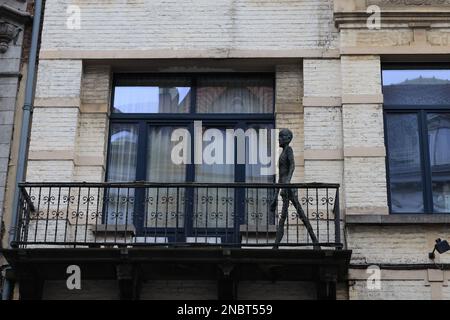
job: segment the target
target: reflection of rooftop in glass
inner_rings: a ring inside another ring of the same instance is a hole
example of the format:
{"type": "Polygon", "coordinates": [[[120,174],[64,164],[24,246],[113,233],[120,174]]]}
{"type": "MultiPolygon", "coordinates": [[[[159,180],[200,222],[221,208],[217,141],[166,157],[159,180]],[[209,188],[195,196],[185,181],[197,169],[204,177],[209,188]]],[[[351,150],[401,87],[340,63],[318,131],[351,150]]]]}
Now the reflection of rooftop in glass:
{"type": "Polygon", "coordinates": [[[398,85],[421,84],[421,85],[432,84],[450,84],[450,70],[440,69],[442,70],[383,70],[383,86],[398,85]]]}

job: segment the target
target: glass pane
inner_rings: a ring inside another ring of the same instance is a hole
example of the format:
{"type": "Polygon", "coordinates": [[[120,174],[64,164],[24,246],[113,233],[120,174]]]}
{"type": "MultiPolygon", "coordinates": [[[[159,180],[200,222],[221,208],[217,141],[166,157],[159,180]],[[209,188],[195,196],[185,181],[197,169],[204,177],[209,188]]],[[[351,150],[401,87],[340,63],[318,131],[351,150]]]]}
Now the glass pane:
{"type": "Polygon", "coordinates": [[[450,70],[438,69],[440,70],[383,70],[383,91],[385,104],[390,105],[445,105],[450,103],[450,70]]]}
{"type": "Polygon", "coordinates": [[[387,114],[387,128],[389,171],[390,188],[392,212],[397,213],[420,213],[424,212],[423,196],[423,184],[422,177],[418,122],[417,114],[387,114]]]}
{"type": "MultiPolygon", "coordinates": [[[[203,188],[196,190],[194,201],[194,211],[193,224],[194,228],[232,228],[234,223],[234,188],[203,188]]],[[[196,174],[195,181],[202,183],[230,183],[234,182],[234,164],[225,164],[226,143],[216,144],[217,149],[222,149],[224,157],[217,157],[217,163],[209,164],[196,165],[195,174],[196,174]]],[[[216,151],[220,154],[220,150],[214,150],[209,149],[214,142],[211,138],[211,141],[203,142],[203,150],[204,154],[210,154],[214,155],[216,151]]],[[[225,137],[226,132],[226,128],[215,128],[216,133],[225,137]]]]}
{"type": "Polygon", "coordinates": [[[113,113],[189,113],[191,103],[191,88],[188,80],[184,79],[150,79],[146,78],[138,79],[130,79],[119,80],[114,89],[114,100],[113,113]]]}
{"type": "Polygon", "coordinates": [[[269,78],[250,78],[228,77],[220,76],[222,77],[202,77],[198,79],[197,100],[197,113],[273,113],[274,97],[273,80],[269,78]]]}
{"type": "MultiPolygon", "coordinates": [[[[138,134],[137,125],[133,124],[111,124],[111,134],[109,152],[109,159],[107,180],[110,182],[130,182],[135,180],[136,176],[138,134]]],[[[118,224],[131,223],[133,215],[134,205],[134,189],[116,188],[112,188],[108,190],[106,205],[107,221],[108,224],[118,224]]]]}
{"type": "MultiPolygon", "coordinates": [[[[277,138],[271,136],[271,130],[274,125],[260,124],[253,124],[248,127],[247,131],[254,130],[253,138],[246,139],[246,182],[251,183],[273,183],[275,179],[274,171],[276,166],[275,159],[272,158],[277,147],[277,138]]],[[[275,223],[273,217],[271,217],[269,208],[271,200],[274,195],[274,190],[268,189],[253,188],[246,190],[246,212],[247,222],[249,225],[264,226],[275,223]]]]}
{"type": "Polygon", "coordinates": [[[450,113],[432,113],[427,115],[428,135],[429,148],[432,177],[433,207],[433,211],[439,213],[450,213],[450,113]]]}
{"type": "MultiPolygon", "coordinates": [[[[147,181],[151,182],[174,183],[186,182],[186,164],[176,164],[171,157],[172,148],[178,143],[171,141],[172,132],[177,129],[188,129],[168,126],[149,127],[148,134],[147,167],[147,181]]],[[[168,188],[148,189],[146,197],[147,207],[147,227],[180,228],[184,228],[184,202],[185,190],[182,188],[168,188]]]]}

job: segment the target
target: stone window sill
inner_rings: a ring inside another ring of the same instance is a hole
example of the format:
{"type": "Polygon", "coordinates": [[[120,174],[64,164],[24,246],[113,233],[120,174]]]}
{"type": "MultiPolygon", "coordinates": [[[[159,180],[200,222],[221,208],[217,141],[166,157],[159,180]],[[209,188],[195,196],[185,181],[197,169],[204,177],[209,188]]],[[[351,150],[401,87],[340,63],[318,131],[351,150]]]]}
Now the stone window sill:
{"type": "Polygon", "coordinates": [[[345,219],[347,225],[405,225],[428,224],[450,224],[450,214],[391,214],[387,215],[347,215],[345,219]]]}
{"type": "Polygon", "coordinates": [[[124,234],[133,236],[136,234],[136,230],[134,226],[132,225],[108,225],[102,224],[94,227],[93,233],[98,235],[109,236],[119,235],[123,236],[124,234]]]}
{"type": "Polygon", "coordinates": [[[258,233],[261,234],[276,234],[277,230],[277,226],[276,225],[262,226],[258,226],[258,228],[254,225],[241,225],[240,228],[240,233],[243,234],[249,233],[250,234],[258,233]]]}

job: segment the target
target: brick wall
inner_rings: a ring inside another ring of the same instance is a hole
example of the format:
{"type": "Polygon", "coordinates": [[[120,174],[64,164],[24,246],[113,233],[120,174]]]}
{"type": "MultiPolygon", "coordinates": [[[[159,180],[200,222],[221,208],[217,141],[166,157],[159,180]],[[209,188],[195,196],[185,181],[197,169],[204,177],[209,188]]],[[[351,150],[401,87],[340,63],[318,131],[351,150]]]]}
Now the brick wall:
{"type": "Polygon", "coordinates": [[[227,54],[227,50],[238,49],[242,50],[257,49],[281,50],[286,49],[332,47],[336,45],[337,33],[332,20],[332,0],[285,0],[273,1],[269,0],[253,1],[220,0],[212,2],[208,0],[172,1],[152,1],[148,0],[132,1],[113,1],[85,0],[81,1],[63,0],[49,0],[46,7],[42,45],[42,50],[55,49],[59,50],[76,49],[80,50],[129,49],[187,49],[200,50],[211,49],[217,54],[227,54]],[[68,5],[78,5],[81,11],[81,26],[80,30],[67,28],[67,20],[70,15],[66,13],[68,5]]]}
{"type": "Polygon", "coordinates": [[[73,153],[76,140],[76,136],[78,123],[78,117],[79,109],[74,107],[66,108],[54,106],[56,107],[36,108],[33,113],[33,124],[31,133],[30,152],[69,152],[73,153]]]}
{"type": "MultiPolygon", "coordinates": [[[[439,238],[446,239],[450,238],[450,233],[447,227],[443,226],[406,226],[347,226],[347,241],[349,248],[353,249],[352,258],[352,263],[359,264],[385,264],[389,263],[398,264],[425,264],[430,263],[428,253],[433,249],[435,239],[439,238]]],[[[436,262],[450,263],[450,255],[436,255],[436,262]]]]}
{"type": "Polygon", "coordinates": [[[303,64],[305,79],[304,88],[305,96],[309,97],[313,96],[320,97],[341,97],[341,64],[339,59],[305,59],[303,64]]]}
{"type": "Polygon", "coordinates": [[[380,290],[370,290],[367,288],[366,281],[355,281],[349,289],[349,299],[354,300],[431,300],[431,286],[425,286],[425,282],[420,280],[395,280],[393,281],[382,281],[380,290]]]}
{"type": "Polygon", "coordinates": [[[413,265],[403,268],[393,268],[383,267],[375,270],[373,265],[369,268],[351,268],[348,275],[349,283],[348,291],[350,299],[357,300],[437,300],[448,299],[448,281],[450,277],[450,273],[446,270],[440,269],[437,265],[428,267],[423,266],[413,265]]]}
{"type": "Polygon", "coordinates": [[[82,64],[82,60],[39,60],[39,69],[37,78],[36,93],[36,98],[65,98],[72,97],[79,98],[81,86],[82,64]]]}
{"type": "Polygon", "coordinates": [[[303,100],[304,108],[305,162],[305,182],[339,183],[341,185],[340,202],[341,209],[345,207],[343,192],[343,158],[342,154],[343,144],[343,131],[341,99],[341,61],[338,59],[306,59],[303,61],[304,83],[304,96],[303,100]]]}
{"type": "Polygon", "coordinates": [[[29,166],[27,176],[29,181],[51,181],[55,182],[80,181],[99,182],[104,181],[108,125],[108,116],[111,75],[110,66],[87,65],[85,68],[80,60],[63,61],[59,60],[40,60],[35,101],[36,106],[33,116],[33,124],[31,133],[30,144],[29,166]],[[61,168],[62,172],[52,169],[52,165],[61,168]]]}
{"type": "Polygon", "coordinates": [[[343,110],[343,139],[346,147],[384,147],[383,109],[382,104],[368,104],[364,105],[358,104],[347,105],[343,110]]]}
{"type": "Polygon", "coordinates": [[[289,64],[287,65],[278,65],[276,68],[276,127],[280,129],[285,128],[289,128],[293,133],[293,139],[291,145],[294,151],[296,168],[293,177],[292,182],[303,182],[304,172],[303,152],[304,148],[303,109],[302,101],[303,91],[303,76],[302,69],[300,64],[289,64]]]}
{"type": "MultiPolygon", "coordinates": [[[[333,0],[272,0],[252,1],[220,0],[213,3],[209,0],[171,1],[47,0],[39,71],[28,168],[28,181],[104,181],[112,67],[81,60],[82,56],[111,57],[150,53],[150,57],[203,58],[227,58],[239,56],[258,58],[269,56],[295,59],[272,62],[276,76],[276,127],[289,128],[294,132],[293,146],[296,157],[296,170],[292,182],[324,182],[341,184],[341,207],[346,214],[387,214],[387,198],[381,80],[381,56],[368,54],[325,57],[328,49],[337,49],[339,37],[333,21],[333,0]],[[78,5],[81,10],[81,30],[66,28],[68,4],[78,5]]],[[[437,237],[450,238],[444,226],[429,227],[405,225],[401,226],[349,226],[346,230],[347,247],[353,250],[352,264],[430,263],[427,256],[437,237]]],[[[364,299],[424,298],[436,297],[426,277],[413,278],[405,273],[383,280],[382,290],[376,293],[367,290],[364,279],[350,277],[349,290],[345,284],[339,287],[339,298],[364,299]]],[[[184,297],[195,292],[195,298],[202,299],[216,297],[215,284],[202,282],[155,282],[145,284],[143,297],[150,299],[161,291],[169,297],[184,297]]],[[[275,298],[307,298],[313,294],[313,288],[292,284],[243,283],[239,293],[241,298],[269,297],[269,292],[275,298]]],[[[382,47],[388,44],[385,39],[396,37],[399,44],[408,44],[413,39],[413,31],[389,30],[353,32],[346,29],[341,31],[341,46],[376,45],[382,47]]],[[[441,297],[450,297],[450,290],[443,284],[441,297]]],[[[48,297],[57,289],[49,284],[48,297]]],[[[92,289],[88,295],[98,296],[100,291],[92,289]]],[[[112,291],[113,287],[109,283],[104,289],[112,291]]],[[[443,255],[440,262],[449,263],[443,255]]]]}
{"type": "Polygon", "coordinates": [[[342,64],[342,93],[349,95],[353,94],[357,95],[372,94],[381,94],[381,75],[380,58],[376,56],[344,56],[341,58],[342,64]]]}
{"type": "Polygon", "coordinates": [[[305,131],[305,150],[320,150],[329,149],[333,150],[342,149],[343,140],[342,135],[342,115],[340,107],[306,107],[304,112],[305,122],[304,133],[305,131]]]}
{"type": "Polygon", "coordinates": [[[376,211],[378,207],[386,206],[386,199],[387,195],[385,169],[385,159],[382,157],[349,157],[345,159],[344,168],[344,175],[346,190],[346,204],[347,212],[350,208],[353,213],[369,213],[372,209],[376,211]]]}
{"type": "Polygon", "coordinates": [[[387,203],[386,176],[382,102],[381,89],[381,67],[380,58],[376,56],[343,56],[341,60],[342,88],[342,109],[343,131],[345,200],[347,214],[361,213],[388,214],[387,203]]]}

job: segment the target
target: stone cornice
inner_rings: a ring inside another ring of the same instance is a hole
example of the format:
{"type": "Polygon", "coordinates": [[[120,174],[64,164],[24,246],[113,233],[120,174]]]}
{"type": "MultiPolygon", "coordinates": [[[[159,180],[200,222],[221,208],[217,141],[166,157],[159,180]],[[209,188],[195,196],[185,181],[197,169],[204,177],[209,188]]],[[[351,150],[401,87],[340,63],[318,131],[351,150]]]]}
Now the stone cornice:
{"type": "Polygon", "coordinates": [[[410,6],[416,6],[421,7],[446,5],[450,5],[450,0],[366,0],[367,5],[378,5],[381,7],[389,7],[410,6]]]}
{"type": "Polygon", "coordinates": [[[0,17],[2,17],[7,18],[20,23],[24,24],[28,23],[32,21],[32,16],[30,13],[16,9],[6,4],[0,4],[0,17]]]}
{"type": "Polygon", "coordinates": [[[380,7],[381,11],[381,18],[382,24],[405,24],[411,27],[426,27],[434,23],[450,23],[450,0],[334,0],[334,17],[335,23],[338,28],[344,28],[347,26],[355,27],[358,25],[365,25],[369,16],[366,11],[369,6],[376,5],[380,7]]]}

